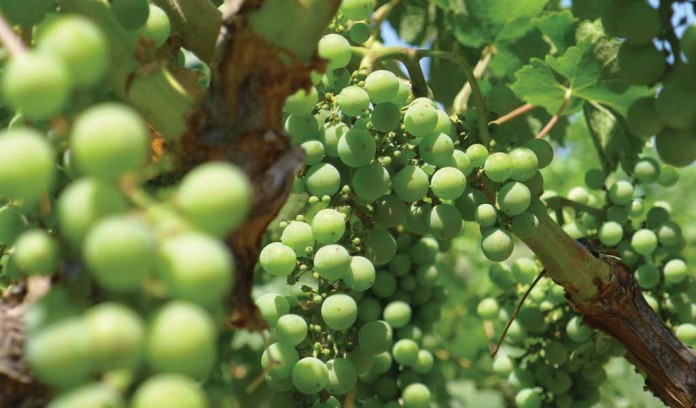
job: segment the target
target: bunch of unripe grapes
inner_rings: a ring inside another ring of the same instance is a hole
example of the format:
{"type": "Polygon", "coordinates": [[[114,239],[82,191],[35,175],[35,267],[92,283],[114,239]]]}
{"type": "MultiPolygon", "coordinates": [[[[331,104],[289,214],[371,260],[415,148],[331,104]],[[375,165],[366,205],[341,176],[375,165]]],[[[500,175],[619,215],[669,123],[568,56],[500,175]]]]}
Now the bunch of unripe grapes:
{"type": "MultiPolygon", "coordinates": [[[[515,393],[514,400],[515,406],[522,408],[537,408],[551,404],[560,407],[590,407],[600,401],[599,386],[608,379],[604,366],[610,357],[622,356],[625,351],[619,343],[604,335],[595,333],[582,324],[582,317],[573,312],[564,302],[564,289],[545,278],[532,288],[527,299],[521,306],[519,314],[512,323],[505,339],[492,364],[493,373],[505,381],[508,387],[515,393]]],[[[539,265],[532,259],[523,257],[517,259],[510,265],[503,263],[492,264],[489,270],[489,277],[501,294],[484,298],[478,302],[477,313],[480,318],[493,324],[497,336],[502,333],[504,325],[511,319],[519,298],[530,289],[530,285],[539,273],[539,265]],[[516,297],[510,299],[509,293],[516,293],[516,297]]]]}
{"type": "Polygon", "coordinates": [[[661,159],[668,164],[678,167],[684,167],[696,160],[696,145],[693,141],[695,128],[696,106],[691,96],[696,89],[696,78],[693,67],[693,61],[696,56],[696,25],[688,26],[678,41],[679,53],[672,49],[672,43],[657,50],[654,40],[659,37],[664,45],[668,36],[665,32],[673,30],[673,27],[665,27],[659,11],[646,1],[640,0],[613,0],[605,2],[602,17],[602,23],[607,34],[624,40],[619,51],[618,60],[621,73],[631,84],[650,87],[661,85],[658,97],[650,96],[637,99],[630,108],[627,115],[627,124],[629,131],[644,139],[655,136],[655,145],[661,159]],[[670,53],[665,53],[664,47],[669,49],[670,53]]]}
{"type": "MultiPolygon", "coordinates": [[[[54,1],[30,0],[25,2],[1,1],[0,7],[11,23],[27,27],[35,24],[35,39],[30,48],[10,57],[0,78],[0,91],[8,107],[17,114],[0,136],[0,276],[3,286],[22,280],[52,280],[51,292],[27,310],[25,356],[35,378],[56,390],[49,407],[123,406],[204,408],[213,405],[201,384],[218,365],[217,348],[223,312],[222,301],[234,285],[234,263],[223,238],[245,222],[253,196],[247,176],[234,165],[217,161],[200,165],[186,174],[176,187],[160,188],[145,183],[160,172],[160,163],[150,161],[151,132],[141,114],[126,104],[109,101],[103,96],[111,91],[105,83],[113,62],[107,51],[117,39],[109,37],[112,32],[84,16],[56,14],[54,1]]],[[[161,46],[169,35],[169,21],[163,11],[145,1],[113,0],[108,18],[111,29],[121,24],[134,43],[139,37],[161,46]]]]}

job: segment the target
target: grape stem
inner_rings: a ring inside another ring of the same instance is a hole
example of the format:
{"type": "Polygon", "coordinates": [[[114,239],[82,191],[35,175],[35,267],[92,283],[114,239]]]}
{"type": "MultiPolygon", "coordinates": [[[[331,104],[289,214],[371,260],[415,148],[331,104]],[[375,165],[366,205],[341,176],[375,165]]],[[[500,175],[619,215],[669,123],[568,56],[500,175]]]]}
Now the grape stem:
{"type": "Polygon", "coordinates": [[[518,315],[521,308],[523,304],[529,295],[531,291],[546,274],[546,270],[542,270],[537,276],[530,286],[519,301],[513,314],[507,323],[502,334],[497,343],[494,349],[491,354],[491,358],[495,358],[498,351],[508,332],[511,325],[518,315]]]}
{"type": "Polygon", "coordinates": [[[366,43],[368,47],[376,40],[381,28],[382,23],[386,20],[391,12],[400,2],[400,0],[391,0],[384,4],[377,9],[373,14],[370,21],[374,24],[374,28],[372,32],[370,37],[366,43]]]}
{"type": "Polygon", "coordinates": [[[544,127],[535,137],[536,139],[540,139],[547,135],[551,131],[566,108],[568,103],[572,96],[572,89],[568,88],[565,94],[562,102],[557,112],[551,118],[544,127]]]}
{"type": "Polygon", "coordinates": [[[22,54],[26,52],[26,47],[16,32],[12,28],[8,22],[5,18],[4,15],[0,14],[0,41],[6,49],[12,58],[15,58],[22,54]]]}
{"type": "MultiPolygon", "coordinates": [[[[459,92],[455,97],[453,103],[453,113],[462,113],[466,111],[468,107],[468,101],[472,93],[471,81],[467,81],[459,92]]],[[[487,69],[493,55],[495,54],[496,50],[493,46],[488,45],[482,50],[481,57],[473,69],[473,75],[477,80],[481,78],[487,69]]]]}
{"type": "Polygon", "coordinates": [[[495,125],[500,125],[512,120],[530,111],[536,107],[529,103],[528,103],[521,106],[489,123],[495,125]]]}

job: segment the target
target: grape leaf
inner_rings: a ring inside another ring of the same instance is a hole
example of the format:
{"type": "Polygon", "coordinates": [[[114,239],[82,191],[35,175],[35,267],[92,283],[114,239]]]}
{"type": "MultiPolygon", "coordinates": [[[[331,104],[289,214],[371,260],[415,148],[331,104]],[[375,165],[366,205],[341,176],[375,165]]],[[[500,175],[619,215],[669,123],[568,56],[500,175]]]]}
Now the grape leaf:
{"type": "Polygon", "coordinates": [[[565,10],[558,12],[554,12],[543,15],[534,19],[534,23],[537,28],[543,35],[548,44],[552,47],[550,54],[562,54],[569,47],[575,43],[575,33],[577,21],[569,10],[565,10]]]}
{"type": "Polygon", "coordinates": [[[154,3],[165,11],[171,21],[172,27],[172,34],[180,37],[183,41],[183,45],[203,61],[209,64],[213,60],[216,42],[221,28],[222,18],[220,11],[208,0],[153,0],[154,3]]]}
{"type": "Polygon", "coordinates": [[[478,31],[488,44],[512,42],[522,37],[534,27],[530,24],[532,18],[540,14],[548,1],[544,0],[467,0],[466,3],[470,19],[467,25],[478,31]]]}
{"type": "MultiPolygon", "coordinates": [[[[511,87],[518,97],[534,105],[544,107],[551,114],[556,113],[562,104],[566,94],[573,98],[600,104],[613,110],[625,117],[627,109],[635,99],[648,95],[650,91],[644,87],[631,86],[622,78],[616,74],[614,67],[618,48],[597,38],[587,37],[577,45],[568,48],[564,54],[559,57],[548,56],[543,60],[536,58],[532,59],[529,64],[515,73],[516,80],[511,87]]],[[[573,109],[565,111],[572,114],[573,109]]]]}

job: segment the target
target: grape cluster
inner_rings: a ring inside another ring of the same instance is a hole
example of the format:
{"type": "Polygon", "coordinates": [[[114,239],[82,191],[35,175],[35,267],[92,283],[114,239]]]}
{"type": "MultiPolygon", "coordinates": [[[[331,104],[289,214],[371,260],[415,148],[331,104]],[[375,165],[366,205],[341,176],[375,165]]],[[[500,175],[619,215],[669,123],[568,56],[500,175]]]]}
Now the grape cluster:
{"type": "Polygon", "coordinates": [[[143,116],[131,106],[104,96],[113,92],[108,84],[113,62],[109,49],[122,40],[111,29],[157,48],[170,36],[169,19],[162,10],[144,0],[113,0],[110,11],[104,4],[104,22],[73,14],[57,13],[54,1],[34,0],[26,2],[0,1],[3,13],[12,23],[28,27],[36,24],[33,44],[7,61],[0,80],[3,103],[16,114],[0,134],[0,282],[4,286],[21,280],[52,279],[52,290],[27,311],[25,355],[35,378],[57,390],[49,407],[127,406],[138,407],[204,407],[213,406],[201,384],[218,365],[217,349],[223,312],[222,299],[234,286],[234,263],[223,238],[245,222],[252,200],[251,186],[245,174],[234,165],[218,161],[202,164],[186,174],[176,188],[160,188],[149,180],[167,169],[165,163],[151,160],[151,132],[143,116]]]}

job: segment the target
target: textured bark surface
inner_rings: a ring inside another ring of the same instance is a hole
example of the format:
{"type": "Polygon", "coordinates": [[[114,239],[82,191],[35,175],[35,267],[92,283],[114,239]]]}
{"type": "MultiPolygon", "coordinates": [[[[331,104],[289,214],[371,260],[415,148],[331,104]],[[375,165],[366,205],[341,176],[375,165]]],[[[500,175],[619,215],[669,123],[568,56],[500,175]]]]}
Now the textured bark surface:
{"type": "Polygon", "coordinates": [[[601,330],[618,340],[627,349],[626,358],[641,372],[646,375],[646,387],[669,407],[696,407],[696,352],[682,344],[653,311],[645,300],[630,268],[618,258],[603,256],[601,258],[611,266],[612,279],[605,281],[598,281],[597,285],[599,290],[596,297],[582,304],[572,304],[576,310],[584,315],[584,323],[590,327],[601,330]]]}

